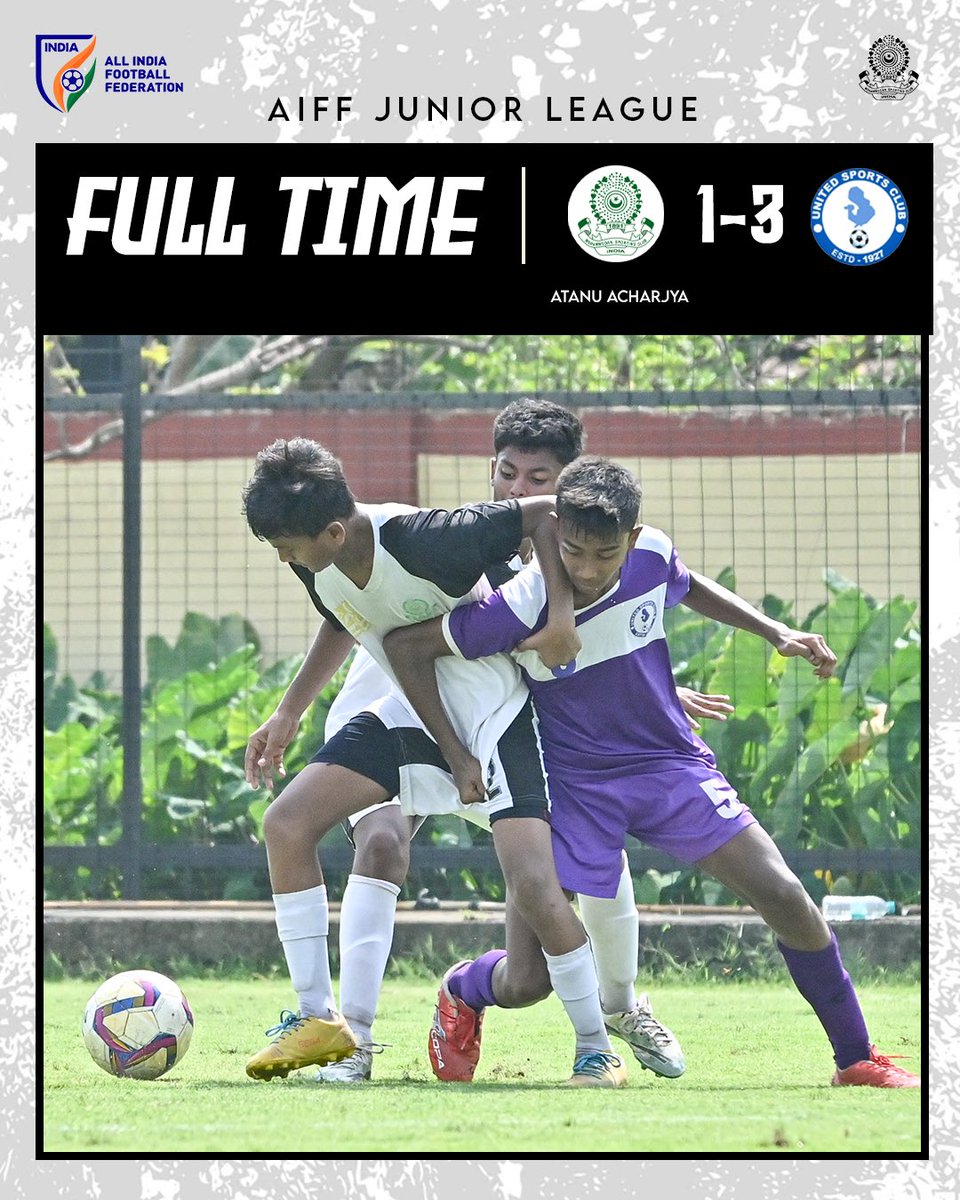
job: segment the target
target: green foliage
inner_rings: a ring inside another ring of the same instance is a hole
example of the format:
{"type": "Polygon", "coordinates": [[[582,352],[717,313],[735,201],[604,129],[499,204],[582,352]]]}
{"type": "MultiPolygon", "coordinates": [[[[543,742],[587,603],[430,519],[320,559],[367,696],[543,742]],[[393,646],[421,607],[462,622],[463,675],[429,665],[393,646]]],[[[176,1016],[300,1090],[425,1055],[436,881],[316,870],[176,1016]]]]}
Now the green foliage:
{"type": "MultiPolygon", "coordinates": [[[[871,849],[920,847],[921,841],[920,771],[921,767],[920,638],[915,605],[899,596],[882,605],[831,571],[826,578],[831,598],[803,621],[800,628],[821,632],[838,656],[838,671],[830,680],[818,680],[805,660],[784,660],[756,638],[715,624],[679,607],[667,614],[667,637],[674,651],[675,672],[679,684],[731,695],[737,711],[726,723],[704,722],[700,732],[740,796],[777,841],[802,848],[841,847],[871,849]]],[[[918,899],[918,880],[910,875],[864,873],[852,881],[845,876],[843,886],[859,892],[891,895],[905,903],[918,899]]],[[[665,899],[688,898],[697,877],[685,871],[665,899]]],[[[815,897],[830,889],[834,882],[828,872],[805,880],[815,897]]],[[[770,611],[772,601],[767,597],[761,606],[770,611]]]]}
{"type": "MultiPolygon", "coordinates": [[[[291,657],[262,672],[258,638],[247,622],[234,614],[217,621],[189,612],[173,647],[157,636],[147,639],[148,678],[142,702],[143,839],[148,842],[167,843],[185,840],[208,845],[258,841],[267,797],[246,785],[242,761],[249,735],[272,713],[303,658],[291,657]]],[[[44,838],[49,845],[111,845],[119,840],[123,758],[120,740],[120,699],[93,686],[79,688],[71,678],[55,679],[57,656],[53,634],[45,627],[44,838]]],[[[342,682],[344,671],[317,698],[285,756],[289,780],[320,744],[327,710],[342,682]]],[[[91,895],[89,874],[48,873],[48,892],[57,898],[91,895]]],[[[150,885],[162,895],[181,896],[184,881],[171,871],[155,873],[150,885]]],[[[227,886],[229,896],[250,898],[251,880],[241,877],[227,886]]],[[[115,893],[118,880],[108,873],[99,890],[108,896],[115,893]]]]}
{"type": "Polygon", "coordinates": [[[176,644],[172,647],[159,635],[146,638],[146,652],[148,681],[152,686],[166,680],[175,680],[191,669],[205,670],[209,664],[217,664],[228,655],[247,646],[259,652],[259,639],[253,627],[243,618],[236,614],[227,615],[217,622],[195,613],[186,613],[176,644]]]}
{"type": "MultiPolygon", "coordinates": [[[[146,339],[143,352],[150,391],[213,379],[228,391],[404,391],[461,394],[490,391],[663,391],[666,404],[697,404],[696,391],[809,390],[919,388],[919,339],[909,335],[856,336],[762,335],[504,335],[472,334],[423,336],[225,335],[153,335],[146,339]]],[[[77,334],[45,338],[44,361],[48,387],[83,391],[84,385],[99,382],[105,367],[90,353],[91,339],[77,334]]]]}
{"type": "Polygon", "coordinates": [[[58,653],[56,642],[52,632],[45,624],[43,630],[43,687],[44,729],[58,729],[66,721],[68,711],[72,701],[76,700],[77,690],[71,678],[57,681],[58,653]]]}
{"type": "Polygon", "coordinates": [[[383,391],[398,385],[416,390],[461,393],[493,391],[599,391],[617,389],[685,393],[707,390],[916,386],[916,344],[912,337],[842,337],[673,335],[665,337],[608,334],[570,336],[466,335],[434,341],[412,338],[402,341],[366,339],[358,342],[336,366],[346,375],[374,381],[383,391]]]}
{"type": "MultiPolygon", "coordinates": [[[[829,574],[829,601],[807,616],[801,627],[821,631],[840,658],[835,678],[819,681],[805,661],[782,659],[764,641],[703,618],[680,605],[667,613],[667,631],[678,684],[731,696],[737,712],[724,723],[703,721],[700,733],[716,755],[721,768],[764,826],[785,846],[877,849],[920,846],[922,717],[920,637],[914,605],[899,597],[880,605],[848,581],[829,574]]],[[[149,842],[193,841],[208,845],[260,841],[267,794],[247,786],[242,767],[247,738],[273,712],[302,660],[298,655],[263,668],[256,634],[242,618],[229,615],[218,622],[191,612],[173,647],[157,636],[147,641],[148,678],[142,704],[143,836],[149,842]]],[[[119,696],[106,692],[96,677],[81,689],[70,677],[58,678],[57,646],[50,630],[44,629],[44,838],[49,845],[111,845],[119,839],[122,774],[119,696]]],[[[463,900],[503,900],[503,877],[494,865],[484,869],[455,866],[412,872],[403,895],[463,900]]],[[[663,874],[649,870],[635,883],[638,903],[729,903],[734,898],[719,884],[689,869],[663,874]]],[[[345,675],[343,669],[310,708],[284,757],[289,781],[322,742],[324,719],[345,675]]],[[[803,879],[816,898],[833,886],[889,896],[903,902],[918,900],[919,879],[906,874],[833,879],[826,873],[803,879]]],[[[418,839],[459,848],[490,846],[490,833],[454,816],[429,817],[418,839]]],[[[98,883],[86,871],[47,873],[51,899],[114,894],[119,882],[109,874],[98,883]]],[[[266,895],[265,880],[237,871],[225,881],[206,880],[214,895],[246,900],[266,895]]],[[[172,871],[152,873],[151,887],[162,896],[196,896],[191,884],[172,871]]],[[[768,595],[760,606],[778,619],[795,621],[782,601],[768,595]]],[[[733,589],[732,572],[724,571],[718,581],[733,589]]]]}

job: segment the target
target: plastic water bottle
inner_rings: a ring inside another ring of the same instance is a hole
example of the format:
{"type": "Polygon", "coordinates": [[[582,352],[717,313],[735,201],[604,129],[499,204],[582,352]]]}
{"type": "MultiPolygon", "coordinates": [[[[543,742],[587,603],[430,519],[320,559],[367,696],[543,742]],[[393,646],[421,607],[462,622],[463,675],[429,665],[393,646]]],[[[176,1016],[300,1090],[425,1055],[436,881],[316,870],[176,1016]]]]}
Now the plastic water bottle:
{"type": "Polygon", "coordinates": [[[897,907],[895,901],[888,901],[876,896],[860,896],[826,895],[822,902],[822,912],[827,921],[869,920],[896,913],[897,907]]]}

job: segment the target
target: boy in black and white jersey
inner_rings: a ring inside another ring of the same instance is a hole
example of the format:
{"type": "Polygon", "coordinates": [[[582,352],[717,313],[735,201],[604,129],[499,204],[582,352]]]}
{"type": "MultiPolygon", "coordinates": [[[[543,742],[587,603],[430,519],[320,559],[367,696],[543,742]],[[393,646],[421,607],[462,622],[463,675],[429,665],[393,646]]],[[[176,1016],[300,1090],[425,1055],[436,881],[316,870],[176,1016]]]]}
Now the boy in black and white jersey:
{"type": "MultiPolygon", "coordinates": [[[[577,1032],[573,1086],[621,1086],[626,1078],[622,1060],[612,1052],[601,1014],[596,973],[586,934],[559,887],[550,851],[548,803],[532,709],[514,670],[460,663],[440,685],[463,740],[487,771],[484,790],[461,804],[449,768],[398,689],[343,726],[266,811],[264,829],[279,931],[301,1010],[282,1019],[273,1041],[246,1064],[250,1077],[268,1079],[306,1065],[338,1061],[355,1053],[358,1041],[334,1006],[328,956],[326,895],[315,844],[336,823],[397,793],[406,814],[456,811],[490,826],[508,890],[508,954],[500,970],[501,988],[531,1002],[544,987],[522,956],[510,957],[513,929],[541,944],[549,978],[577,1032]]],[[[247,779],[270,781],[304,711],[358,641],[390,675],[381,640],[389,630],[451,609],[482,583],[484,568],[512,557],[525,537],[531,536],[556,600],[557,619],[532,645],[553,665],[568,661],[576,649],[571,602],[557,552],[550,497],[468,506],[448,513],[388,505],[356,505],[335,458],[315,442],[277,442],[259,454],[255,474],[244,490],[245,513],[253,533],[272,544],[299,576],[325,619],[302,667],[274,715],[249,741],[246,763],[247,779]]],[[[467,1071],[474,1048],[450,1046],[446,1056],[466,1055],[458,1069],[467,1071]]]]}

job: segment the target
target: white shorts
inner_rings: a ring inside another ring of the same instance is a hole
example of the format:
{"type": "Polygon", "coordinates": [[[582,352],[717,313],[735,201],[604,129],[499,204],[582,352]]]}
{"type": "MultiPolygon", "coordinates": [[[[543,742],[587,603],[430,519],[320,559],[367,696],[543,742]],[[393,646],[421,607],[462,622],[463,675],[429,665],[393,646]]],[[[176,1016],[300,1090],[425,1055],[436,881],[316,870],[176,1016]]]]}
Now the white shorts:
{"type": "MultiPolygon", "coordinates": [[[[536,716],[529,697],[492,749],[486,763],[488,800],[481,804],[462,805],[451,774],[437,746],[401,696],[393,692],[352,719],[320,749],[310,762],[332,762],[373,780],[398,799],[402,813],[413,816],[453,813],[487,829],[492,821],[505,816],[548,816],[549,801],[536,716]]],[[[350,818],[351,827],[371,808],[350,818]]]]}

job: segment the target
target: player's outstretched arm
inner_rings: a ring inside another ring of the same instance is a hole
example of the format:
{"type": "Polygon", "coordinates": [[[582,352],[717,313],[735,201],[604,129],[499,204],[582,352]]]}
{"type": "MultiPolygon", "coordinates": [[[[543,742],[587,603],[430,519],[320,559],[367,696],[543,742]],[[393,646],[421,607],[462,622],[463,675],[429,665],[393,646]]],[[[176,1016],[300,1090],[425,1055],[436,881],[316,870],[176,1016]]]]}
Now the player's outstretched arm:
{"type": "Polygon", "coordinates": [[[809,660],[819,678],[829,678],[836,666],[837,658],[820,634],[794,629],[765,615],[730,590],[710,579],[690,571],[690,589],[683,601],[686,606],[709,618],[755,634],[766,639],[785,657],[802,657],[809,660]]]}
{"type": "Polygon", "coordinates": [[[728,715],[735,711],[728,695],[707,694],[678,686],[676,690],[678,698],[692,729],[700,729],[698,718],[725,721],[728,715]]]}
{"type": "Polygon", "coordinates": [[[302,715],[342,664],[354,643],[353,636],[324,620],[304,661],[272,715],[250,736],[245,754],[244,770],[247,783],[256,790],[261,780],[268,789],[273,787],[273,770],[284,778],[283,754],[297,732],[302,715]]]}
{"type": "Polygon", "coordinates": [[[545,582],[548,602],[548,613],[546,625],[529,639],[522,648],[536,651],[547,668],[563,666],[575,660],[581,648],[581,642],[576,630],[572,587],[559,553],[558,529],[554,508],[555,497],[525,498],[519,501],[524,522],[524,535],[530,537],[545,582]]]}
{"type": "Polygon", "coordinates": [[[442,618],[435,618],[427,621],[397,628],[384,637],[383,646],[398,681],[407,698],[438,745],[452,772],[462,804],[481,803],[485,798],[485,785],[481,766],[461,741],[448,716],[439,691],[435,666],[436,658],[452,654],[442,633],[442,618]]]}

